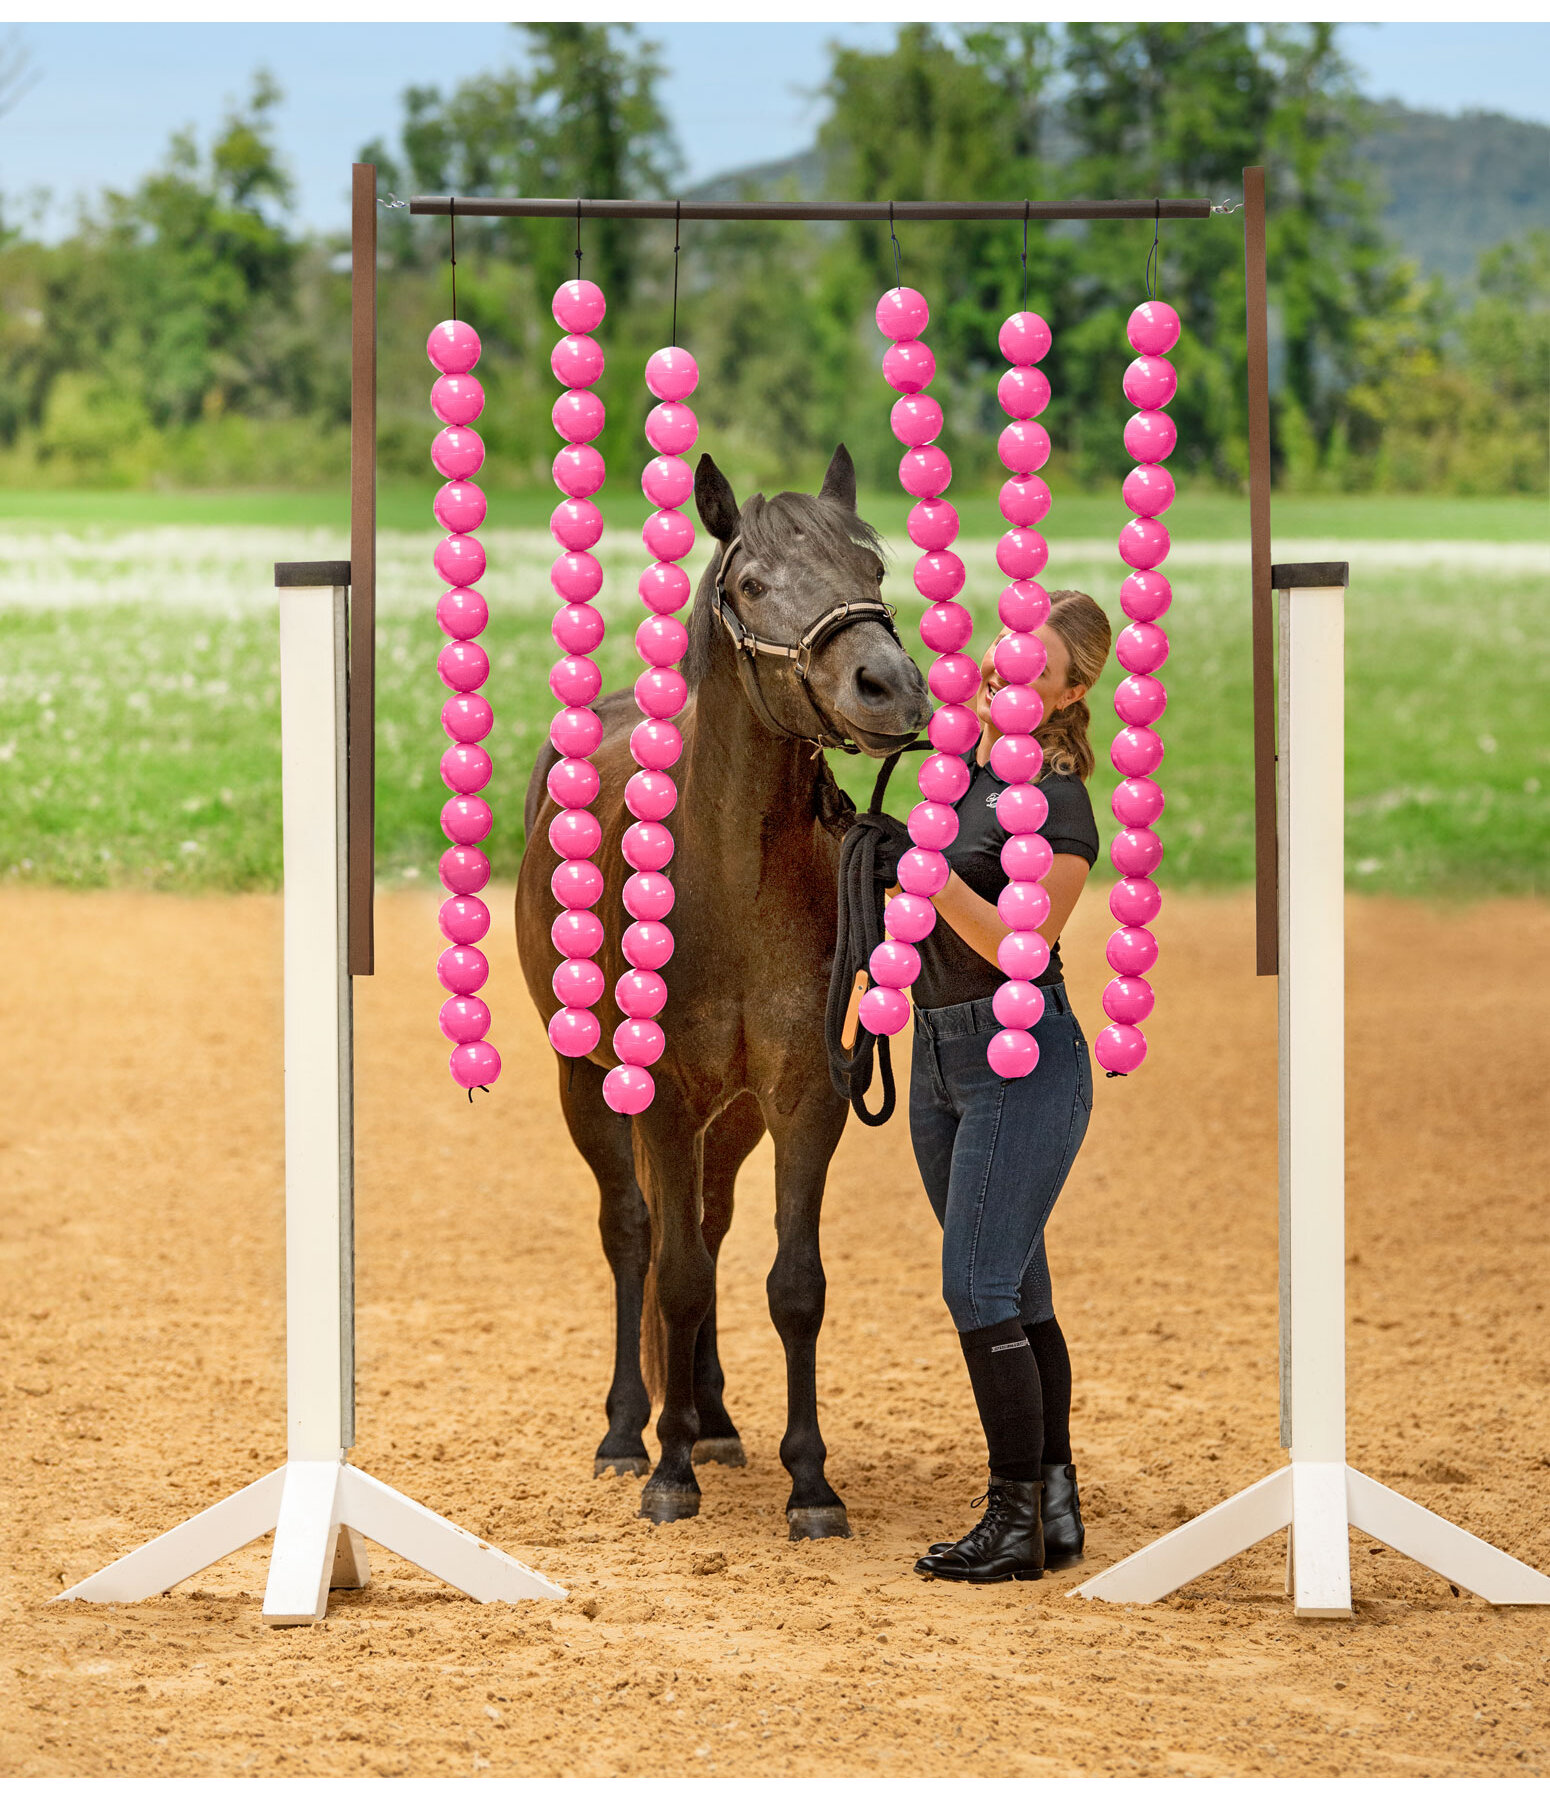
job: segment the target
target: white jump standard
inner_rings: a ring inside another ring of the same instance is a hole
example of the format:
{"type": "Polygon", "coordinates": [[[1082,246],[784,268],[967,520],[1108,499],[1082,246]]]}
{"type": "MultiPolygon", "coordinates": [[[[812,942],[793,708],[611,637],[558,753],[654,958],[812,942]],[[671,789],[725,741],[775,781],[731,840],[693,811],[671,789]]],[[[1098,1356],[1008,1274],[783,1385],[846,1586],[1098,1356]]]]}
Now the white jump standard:
{"type": "Polygon", "coordinates": [[[284,884],[284,1085],[286,1132],[287,1460],[284,1465],[56,1597],[61,1600],[129,1603],[158,1594],[272,1530],[276,1531],[262,1613],[271,1626],[309,1624],[325,1617],[330,1588],[360,1588],[370,1577],[363,1539],[370,1539],[480,1601],[565,1597],[561,1587],[348,1463],[354,1438],[353,1015],[348,950],[348,562],[276,564],[280,621],[284,884]]]}
{"type": "Polygon", "coordinates": [[[1550,1604],[1550,1578],[1355,1470],[1346,1461],[1344,1170],[1344,617],[1347,564],[1277,565],[1271,583],[1280,594],[1278,715],[1279,927],[1278,1003],[1283,1441],[1290,1449],[1289,1464],[1091,1579],[1075,1590],[1085,1598],[1131,1603],[1154,1602],[1282,1528],[1288,1528],[1287,1588],[1299,1617],[1341,1617],[1351,1615],[1349,1527],[1354,1526],[1493,1604],[1550,1604]]]}

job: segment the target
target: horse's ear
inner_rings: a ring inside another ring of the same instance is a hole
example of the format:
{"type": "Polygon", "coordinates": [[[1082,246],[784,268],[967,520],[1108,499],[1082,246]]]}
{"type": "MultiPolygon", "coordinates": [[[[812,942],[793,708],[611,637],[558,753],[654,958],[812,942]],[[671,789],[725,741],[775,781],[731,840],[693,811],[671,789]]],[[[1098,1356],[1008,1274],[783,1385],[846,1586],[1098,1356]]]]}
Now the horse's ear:
{"type": "Polygon", "coordinates": [[[820,497],[835,501],[847,511],[855,512],[857,496],[857,482],[854,464],[845,445],[841,443],[835,450],[820,490],[820,497]]]}
{"type": "Polygon", "coordinates": [[[736,534],[740,513],[731,485],[709,455],[701,456],[695,472],[694,488],[696,504],[701,520],[712,536],[722,543],[729,542],[736,534]]]}

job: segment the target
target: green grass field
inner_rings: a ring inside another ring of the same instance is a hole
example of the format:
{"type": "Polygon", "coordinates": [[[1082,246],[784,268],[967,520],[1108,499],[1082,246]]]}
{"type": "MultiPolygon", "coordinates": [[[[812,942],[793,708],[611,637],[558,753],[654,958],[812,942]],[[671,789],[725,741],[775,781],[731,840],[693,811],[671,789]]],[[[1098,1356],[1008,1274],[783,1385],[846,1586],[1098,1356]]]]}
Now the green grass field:
{"type": "MultiPolygon", "coordinates": [[[[72,509],[83,496],[0,496],[0,692],[0,875],[29,882],[223,889],[271,888],[280,882],[277,638],[268,560],[343,553],[331,496],[113,496],[118,506],[72,509]]],[[[1363,500],[1278,502],[1277,547],[1353,557],[1348,680],[1348,872],[1352,888],[1453,897],[1542,891],[1550,861],[1550,750],[1543,724],[1547,669],[1544,565],[1522,541],[1543,543],[1543,510],[1511,502],[1363,500]],[[1413,544],[1451,539],[1461,548],[1429,562],[1413,544]]],[[[1165,875],[1189,885],[1242,883],[1252,874],[1248,621],[1237,503],[1215,497],[1176,509],[1170,639],[1165,875]]],[[[386,881],[433,881],[438,849],[440,725],[429,532],[407,534],[408,500],[387,497],[379,636],[379,871],[386,881]]],[[[489,649],[493,662],[495,870],[509,877],[521,856],[521,793],[550,716],[547,562],[547,495],[492,505],[489,649]]],[[[1118,618],[1119,563],[1098,546],[1122,514],[1085,496],[1059,505],[1069,550],[1056,530],[1048,584],[1085,586],[1118,618]]],[[[610,634],[602,660],[610,687],[633,677],[633,529],[609,556],[610,634]]],[[[997,587],[988,532],[965,546],[975,610],[988,621],[997,587]]],[[[1094,705],[1101,758],[1094,802],[1106,821],[1112,665],[1094,705]]],[[[840,779],[862,800],[875,765],[836,757],[840,779]]],[[[914,788],[907,766],[896,775],[890,803],[902,813],[914,788]]],[[[910,643],[919,607],[903,606],[901,621],[910,643]]],[[[905,558],[889,588],[908,588],[905,558]]]]}

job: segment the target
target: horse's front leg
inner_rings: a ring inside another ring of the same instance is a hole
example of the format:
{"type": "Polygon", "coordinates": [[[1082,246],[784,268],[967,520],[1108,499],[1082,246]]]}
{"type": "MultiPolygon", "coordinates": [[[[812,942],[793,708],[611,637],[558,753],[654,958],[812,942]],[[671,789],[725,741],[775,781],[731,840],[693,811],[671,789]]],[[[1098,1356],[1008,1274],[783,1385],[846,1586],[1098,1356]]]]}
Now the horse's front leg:
{"type": "Polygon", "coordinates": [[[823,1089],[813,1089],[789,1116],[768,1109],[765,1117],[775,1143],[778,1251],[767,1282],[771,1318],[783,1342],[787,1362],[788,1417],[779,1455],[794,1484],[786,1506],[791,1539],[851,1535],[844,1503],[824,1476],[826,1449],[817,1420],[816,1345],[824,1314],[826,1286],[819,1244],[820,1215],[828,1166],[845,1124],[846,1108],[824,1081],[823,1089]]]}

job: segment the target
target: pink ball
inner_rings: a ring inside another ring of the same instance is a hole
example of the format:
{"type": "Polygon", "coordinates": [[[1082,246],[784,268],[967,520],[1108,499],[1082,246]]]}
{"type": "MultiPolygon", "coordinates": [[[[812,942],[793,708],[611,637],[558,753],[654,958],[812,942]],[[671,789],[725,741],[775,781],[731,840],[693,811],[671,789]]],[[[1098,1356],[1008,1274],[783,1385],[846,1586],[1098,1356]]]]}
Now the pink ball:
{"type": "Polygon", "coordinates": [[[648,516],[642,530],[642,540],[651,556],[661,561],[673,562],[685,557],[694,546],[695,536],[694,526],[686,514],[676,509],[662,509],[648,516]]]}
{"type": "Polygon", "coordinates": [[[926,756],[921,766],[918,777],[919,790],[927,801],[952,807],[965,794],[970,783],[970,774],[961,757],[943,753],[926,756]]]}
{"type": "Polygon", "coordinates": [[[591,859],[601,844],[602,829],[598,820],[591,812],[581,808],[568,808],[559,812],[551,819],[548,829],[548,839],[551,846],[562,859],[591,859]]]}
{"type": "Polygon", "coordinates": [[[897,391],[907,394],[918,393],[929,384],[935,374],[935,357],[929,346],[918,340],[905,339],[892,343],[882,358],[882,370],[885,381],[897,391]]]}
{"type": "Polygon", "coordinates": [[[935,651],[951,653],[962,649],[972,635],[973,627],[972,616],[965,607],[955,602],[938,602],[928,608],[922,616],[920,634],[927,647],[935,651]]]}
{"type": "Polygon", "coordinates": [[[1141,975],[1153,966],[1159,953],[1159,947],[1153,934],[1143,926],[1122,926],[1111,934],[1106,945],[1106,957],[1111,967],[1118,973],[1124,975],[1141,975]]]}
{"type": "Polygon", "coordinates": [[[1004,1079],[1018,1079],[1030,1074],[1037,1064],[1039,1057],[1038,1043],[1028,1031],[1016,1029],[1003,1029],[992,1038],[987,1049],[987,1061],[993,1071],[1004,1079]]]}
{"type": "Polygon", "coordinates": [[[447,479],[465,479],[474,475],[482,465],[485,455],[484,445],[478,433],[467,427],[447,426],[432,441],[431,456],[434,467],[447,479]]]}
{"type": "Polygon", "coordinates": [[[602,290],[592,281],[578,278],[562,282],[555,292],[552,303],[553,317],[562,330],[571,333],[587,333],[596,329],[606,315],[606,301],[602,290]]]}
{"type": "Polygon", "coordinates": [[[1165,460],[1176,446],[1177,428],[1169,415],[1160,411],[1140,411],[1131,417],[1124,428],[1123,441],[1126,452],[1139,464],[1157,464],[1165,460]]]}
{"type": "Polygon", "coordinates": [[[1124,561],[1135,569],[1150,570],[1167,557],[1170,547],[1169,533],[1160,520],[1148,518],[1133,518],[1121,531],[1118,542],[1119,553],[1124,561]]]}
{"type": "Polygon", "coordinates": [[[649,669],[636,679],[633,691],[636,702],[641,711],[651,718],[669,719],[682,711],[687,701],[687,682],[680,672],[670,669],[649,669]]]}
{"type": "Polygon", "coordinates": [[[648,719],[635,726],[629,740],[632,756],[638,767],[656,770],[667,769],[674,765],[682,753],[682,737],[678,728],[668,721],[648,719]]]}
{"type": "Polygon", "coordinates": [[[490,873],[489,859],[475,847],[455,845],[443,852],[439,860],[438,871],[442,883],[448,892],[455,894],[477,893],[488,884],[490,873]]]}
{"type": "Polygon", "coordinates": [[[1039,315],[1028,311],[1021,311],[1010,316],[1001,326],[998,336],[999,347],[1006,360],[1014,365],[1026,367],[1040,362],[1048,351],[1052,341],[1051,329],[1039,315]]]}
{"type": "Polygon", "coordinates": [[[624,796],[627,808],[635,818],[651,822],[659,821],[671,813],[677,802],[676,784],[670,775],[659,771],[642,770],[631,776],[625,785],[624,796]]]}
{"type": "Polygon", "coordinates": [[[898,866],[898,885],[907,893],[930,897],[940,892],[946,885],[951,872],[945,856],[935,850],[917,847],[901,855],[898,866]]]}
{"type": "Polygon", "coordinates": [[[635,647],[642,659],[653,667],[664,667],[679,661],[687,651],[688,633],[682,623],[672,616],[653,614],[641,623],[635,634],[635,647]]]}
{"type": "Polygon", "coordinates": [[[1009,836],[1001,846],[1000,859],[1003,870],[1013,881],[1042,882],[1049,873],[1053,862],[1053,852],[1047,840],[1036,831],[1009,836]]]}
{"type": "Polygon", "coordinates": [[[925,553],[917,559],[914,569],[914,580],[917,591],[927,600],[935,602],[951,600],[961,591],[967,576],[961,559],[951,550],[925,553]]]}
{"type": "Polygon", "coordinates": [[[605,360],[601,347],[589,335],[567,334],[556,343],[551,353],[550,366],[555,378],[566,388],[587,388],[592,386],[604,372],[605,360]]]}
{"type": "Polygon", "coordinates": [[[1025,782],[1005,787],[998,797],[996,807],[997,822],[1011,837],[1041,831],[1048,818],[1048,801],[1042,790],[1032,783],[1025,782]]]}
{"type": "Polygon", "coordinates": [[[596,663],[588,656],[564,656],[556,662],[550,672],[549,685],[556,698],[567,706],[586,706],[597,696],[601,687],[601,675],[596,663]]]}
{"type": "Polygon", "coordinates": [[[1181,331],[1181,322],[1178,314],[1169,304],[1150,299],[1138,305],[1132,312],[1127,323],[1127,338],[1132,348],[1144,356],[1164,356],[1177,344],[1181,331]]]}
{"type": "Polygon", "coordinates": [[[438,602],[436,612],[437,623],[449,637],[457,639],[470,639],[483,630],[488,621],[488,605],[476,590],[453,588],[442,594],[438,602]]]}
{"type": "Polygon", "coordinates": [[[1153,465],[1141,465],[1132,470],[1125,479],[1122,488],[1122,499],[1131,512],[1146,518],[1155,518],[1171,506],[1175,497],[1175,483],[1165,468],[1153,465]]]}
{"type": "Polygon", "coordinates": [[[1034,418],[1046,408],[1051,397],[1051,387],[1047,377],[1038,369],[1018,366],[1008,369],[1000,378],[997,389],[998,402],[1012,419],[1023,420],[1034,418]]]}
{"type": "Polygon", "coordinates": [[[858,1007],[858,1017],[861,1027],[878,1036],[892,1036],[902,1029],[910,1018],[910,1004],[905,995],[897,989],[885,986],[872,986],[863,994],[858,1007]]]}
{"type": "MultiPolygon", "coordinates": [[[[666,982],[657,974],[648,970],[632,969],[621,976],[615,986],[614,994],[621,1011],[629,1018],[653,1018],[661,1011],[667,1000],[666,982]]],[[[662,879],[633,876],[632,880],[662,879]]]]}
{"type": "Polygon", "coordinates": [[[487,510],[486,496],[475,484],[467,482],[448,482],[438,491],[433,503],[433,516],[448,532],[461,533],[476,531],[483,524],[487,510]]]}
{"type": "Polygon", "coordinates": [[[890,425],[896,438],[907,446],[919,447],[931,444],[942,431],[943,417],[940,405],[927,394],[904,395],[893,405],[890,415],[890,425]]]}
{"type": "Polygon", "coordinates": [[[643,492],[653,505],[662,508],[677,508],[693,493],[693,472],[687,460],[677,456],[658,456],[647,463],[643,471],[641,484],[643,492]]]}
{"type": "Polygon", "coordinates": [[[1000,986],[993,998],[992,1005],[994,1016],[1003,1027],[1019,1030],[1028,1030],[1040,1021],[1045,1010],[1045,998],[1043,990],[1035,983],[1021,980],[1009,980],[1000,986]]]}
{"type": "Polygon", "coordinates": [[[456,1082],[470,1092],[476,1088],[487,1088],[497,1080],[501,1071],[501,1060],[498,1052],[488,1042],[479,1041],[456,1046],[449,1060],[449,1069],[456,1082]]]}
{"type": "Polygon", "coordinates": [[[602,722],[596,713],[586,707],[567,707],[555,715],[550,728],[550,742],[563,757],[582,758],[592,756],[602,739],[602,722]]]}
{"type": "Polygon", "coordinates": [[[1033,930],[1013,930],[1001,939],[998,954],[999,966],[1006,975],[1017,980],[1035,981],[1047,969],[1050,956],[1049,946],[1040,934],[1033,930]]]}
{"type": "Polygon", "coordinates": [[[670,929],[660,921],[638,920],[626,927],[621,937],[621,946],[626,959],[632,966],[649,971],[659,970],[670,960],[674,949],[674,940],[670,929]]]}
{"type": "Polygon", "coordinates": [[[489,673],[489,657],[479,644],[461,640],[455,640],[443,646],[437,657],[437,673],[446,686],[458,692],[470,692],[482,686],[489,673]]]}
{"type": "Polygon", "coordinates": [[[483,576],[486,566],[486,554],[477,537],[454,533],[441,540],[436,547],[433,560],[437,573],[451,586],[472,586],[483,576]]]}
{"type": "Polygon", "coordinates": [[[1114,696],[1114,708],[1116,713],[1128,726],[1150,726],[1162,715],[1168,702],[1165,685],[1153,675],[1129,675],[1117,684],[1114,696]]]}
{"type": "Polygon", "coordinates": [[[1140,410],[1154,410],[1167,406],[1176,395],[1177,375],[1174,366],[1161,357],[1140,356],[1128,366],[1122,381],[1124,396],[1140,410]]]}
{"type": "Polygon", "coordinates": [[[602,614],[593,606],[585,602],[569,604],[558,609],[551,623],[551,633],[558,646],[567,653],[575,655],[588,654],[601,643],[605,634],[605,626],[602,614]]]}
{"type": "Polygon", "coordinates": [[[488,735],[493,726],[493,709],[486,697],[476,694],[450,696],[441,709],[441,723],[448,736],[460,745],[477,745],[488,735]]]}
{"type": "Polygon", "coordinates": [[[964,755],[977,744],[981,730],[980,722],[970,709],[961,705],[944,705],[932,715],[927,735],[935,750],[954,755],[964,755]]]}
{"type": "Polygon", "coordinates": [[[1003,534],[997,545],[996,556],[997,565],[1005,575],[1013,579],[1032,579],[1040,574],[1048,561],[1049,550],[1045,537],[1034,529],[1015,528],[1003,534]]]}
{"type": "Polygon", "coordinates": [[[558,914],[551,928],[551,941],[563,959],[591,959],[601,947],[605,936],[604,929],[596,914],[588,910],[568,908],[558,914]]]}
{"type": "Polygon", "coordinates": [[[459,426],[470,425],[482,412],[486,400],[482,384],[472,375],[449,374],[440,376],[433,385],[431,392],[431,409],[438,420],[445,424],[459,426]]]}
{"type": "Polygon", "coordinates": [[[1162,861],[1164,852],[1162,841],[1156,832],[1146,828],[1127,828],[1116,833],[1110,843],[1110,860],[1117,873],[1124,877],[1150,876],[1162,861]]]}
{"type": "Polygon", "coordinates": [[[1043,765],[1043,751],[1036,738],[1025,734],[1007,734],[997,739],[991,748],[990,761],[993,772],[1008,784],[1035,781],[1043,765]]]}
{"type": "Polygon", "coordinates": [[[590,602],[602,588],[603,572],[599,560],[589,551],[567,551],[557,557],[551,566],[550,577],[551,585],[563,600],[573,603],[590,602]]]}
{"type": "Polygon", "coordinates": [[[1120,924],[1126,926],[1145,926],[1155,917],[1160,909],[1162,897],[1157,885],[1148,878],[1127,878],[1115,882],[1110,892],[1109,903],[1111,913],[1120,924]]]}
{"type": "Polygon", "coordinates": [[[923,551],[942,551],[947,549],[957,537],[960,523],[956,508],[945,500],[919,501],[912,509],[907,519],[907,531],[912,542],[923,551]]]}
{"type": "Polygon", "coordinates": [[[1093,1047],[1094,1057],[1105,1070],[1118,1075],[1128,1075],[1140,1066],[1146,1056],[1146,1042],[1142,1033],[1133,1026],[1109,1025],[1097,1035],[1093,1047]]]}
{"type": "Polygon", "coordinates": [[[1116,1024],[1139,1025],[1152,1011],[1155,1004],[1155,996],[1149,983],[1142,976],[1122,976],[1110,981],[1103,992],[1102,1003],[1105,1012],[1116,1024]]]}
{"type": "Polygon", "coordinates": [[[993,666],[1004,681],[1010,683],[1029,683],[1043,673],[1047,663],[1047,653],[1044,643],[1036,634],[1029,632],[1013,632],[997,640],[993,654],[993,666]]]}
{"type": "Polygon", "coordinates": [[[552,977],[552,989],[563,1006],[590,1007],[601,997],[605,986],[604,976],[598,965],[589,958],[567,958],[558,965],[552,977]]]}
{"type": "Polygon", "coordinates": [[[1003,516],[1014,526],[1029,527],[1037,525],[1047,514],[1051,503],[1050,490],[1042,478],[1035,474],[1022,478],[1012,478],[1003,483],[999,493],[999,505],[1003,516]]]}
{"type": "Polygon", "coordinates": [[[1117,732],[1111,746],[1111,763],[1120,774],[1127,777],[1149,775],[1162,763],[1165,744],[1158,734],[1146,727],[1131,727],[1117,732]]]}
{"type": "Polygon", "coordinates": [[[552,534],[564,549],[575,551],[589,550],[598,542],[602,534],[604,521],[600,510],[592,501],[584,499],[567,499],[560,502],[551,513],[550,528],[552,534]]]}
{"type": "Polygon", "coordinates": [[[930,900],[922,896],[907,894],[900,894],[888,899],[884,909],[884,922],[886,930],[892,937],[911,944],[917,943],[929,935],[936,923],[937,913],[930,900]]]}
{"type": "Polygon", "coordinates": [[[1042,699],[1034,688],[1024,685],[1008,685],[996,692],[991,703],[991,718],[995,728],[1006,736],[1029,735],[1035,732],[1043,721],[1044,713],[1042,699]]]}
{"type": "Polygon", "coordinates": [[[441,755],[439,768],[443,784],[454,792],[466,794],[476,793],[489,783],[494,768],[489,755],[476,743],[458,742],[452,745],[441,755]]]}
{"type": "Polygon", "coordinates": [[[1117,784],[1111,799],[1111,808],[1116,819],[1122,826],[1129,828],[1150,827],[1162,813],[1165,806],[1165,797],[1160,784],[1148,777],[1129,777],[1117,784]]]}
{"type": "Polygon", "coordinates": [[[643,1069],[660,1058],[666,1047],[665,1033],[652,1019],[628,1019],[621,1022],[613,1034],[613,1047],[622,1064],[643,1069]]]}
{"type": "Polygon", "coordinates": [[[670,563],[658,562],[647,567],[638,580],[638,594],[646,606],[656,613],[671,613],[681,608],[690,597],[691,585],[688,575],[681,569],[670,563]]]}
{"type": "Polygon", "coordinates": [[[597,769],[588,761],[580,757],[563,757],[551,765],[546,778],[546,785],[549,795],[562,807],[589,807],[599,791],[600,779],[597,769]]]}
{"type": "Polygon", "coordinates": [[[1169,641],[1162,628],[1150,623],[1134,623],[1122,630],[1115,644],[1116,658],[1127,671],[1137,674],[1149,674],[1166,663],[1170,648],[1169,641]]]}
{"type": "Polygon", "coordinates": [[[879,331],[886,337],[896,342],[918,339],[929,323],[930,314],[929,307],[923,295],[911,288],[898,286],[885,292],[876,305],[875,318],[879,331]]]}
{"type": "Polygon", "coordinates": [[[555,455],[552,465],[553,480],[562,492],[574,499],[583,499],[602,488],[606,477],[606,466],[602,455],[591,445],[567,445],[555,455]]]}
{"type": "Polygon", "coordinates": [[[1002,889],[997,900],[997,910],[1004,924],[1012,931],[1036,930],[1048,916],[1051,904],[1050,896],[1039,881],[1009,881],[1002,889]]]}
{"type": "Polygon", "coordinates": [[[621,1064],[606,1073],[603,1083],[603,1098],[613,1111],[624,1116],[635,1116],[645,1111],[654,1100],[655,1088],[653,1079],[647,1068],[621,1064]]]}
{"type": "Polygon", "coordinates": [[[491,921],[488,905],[476,896],[451,895],[444,899],[438,911],[438,924],[443,936],[455,945],[467,945],[476,943],[488,933],[491,921]]]}
{"type": "Polygon", "coordinates": [[[555,400],[551,413],[552,424],[559,435],[569,443],[590,443],[600,435],[606,423],[606,411],[603,401],[588,389],[576,388],[566,390],[555,400]]]}
{"type": "Polygon", "coordinates": [[[489,975],[489,966],[484,953],[472,945],[454,945],[443,950],[438,957],[436,965],[437,977],[443,987],[451,993],[465,995],[475,993],[487,983],[489,975]]]}
{"type": "Polygon", "coordinates": [[[594,906],[604,891],[604,882],[601,873],[594,864],[588,861],[568,861],[558,865],[551,877],[551,893],[563,908],[588,909],[594,906]]]}
{"type": "Polygon", "coordinates": [[[638,821],[628,827],[623,834],[621,846],[625,861],[636,870],[659,871],[667,865],[674,853],[674,840],[669,829],[660,823],[649,821],[638,821]]]}
{"type": "Polygon", "coordinates": [[[1031,580],[1019,580],[1011,583],[1003,590],[999,600],[998,613],[1001,623],[1011,630],[1021,632],[1035,631],[1048,620],[1051,605],[1048,594],[1038,582],[1031,580]]]}
{"type": "Polygon", "coordinates": [[[963,703],[972,699],[980,685],[980,665],[971,657],[960,654],[946,654],[937,658],[929,672],[928,683],[930,690],[939,700],[949,703],[963,703]]]}
{"type": "Polygon", "coordinates": [[[458,1044],[475,1042],[483,1038],[491,1026],[491,1017],[488,1005],[476,996],[453,995],[443,1002],[439,1010],[438,1021],[442,1033],[451,1041],[458,1044]]]}
{"type": "Polygon", "coordinates": [[[601,1038],[601,1027],[595,1015],[585,1009],[563,1008],[551,1017],[548,1028],[548,1035],[552,1046],[559,1054],[569,1057],[585,1057],[596,1047],[601,1038]]]}
{"type": "Polygon", "coordinates": [[[916,498],[936,499],[942,495],[950,484],[952,472],[949,459],[939,447],[932,445],[908,450],[901,460],[899,467],[899,479],[905,491],[916,498]]]}
{"type": "Polygon", "coordinates": [[[997,448],[1001,463],[1016,474],[1026,476],[1044,466],[1050,453],[1050,439],[1044,427],[1032,420],[1011,422],[1004,427],[998,439],[997,448]]]}
{"type": "Polygon", "coordinates": [[[919,976],[921,965],[920,955],[913,944],[889,938],[877,946],[872,952],[868,962],[868,970],[873,981],[880,987],[902,990],[911,987],[919,976]]]}
{"type": "Polygon", "coordinates": [[[477,332],[465,321],[447,320],[434,327],[427,340],[427,355],[433,366],[441,373],[459,375],[468,373],[478,362],[481,352],[481,344],[477,332]]]}
{"type": "Polygon", "coordinates": [[[688,406],[674,402],[662,402],[649,412],[645,425],[645,433],[648,443],[660,454],[678,456],[691,449],[698,435],[698,423],[695,415],[688,406]]]}
{"type": "Polygon", "coordinates": [[[493,815],[490,806],[483,799],[472,796],[455,796],[443,804],[439,820],[444,834],[455,845],[476,845],[489,836],[493,825],[493,815]]]}
{"type": "Polygon", "coordinates": [[[676,896],[671,879],[659,873],[640,871],[627,878],[622,891],[623,903],[632,918],[654,922],[664,919],[671,910],[676,896]]]}
{"type": "Polygon", "coordinates": [[[695,391],[699,377],[696,359],[682,347],[667,347],[657,351],[647,361],[644,379],[648,389],[659,401],[676,402],[684,400],[695,391]]]}

